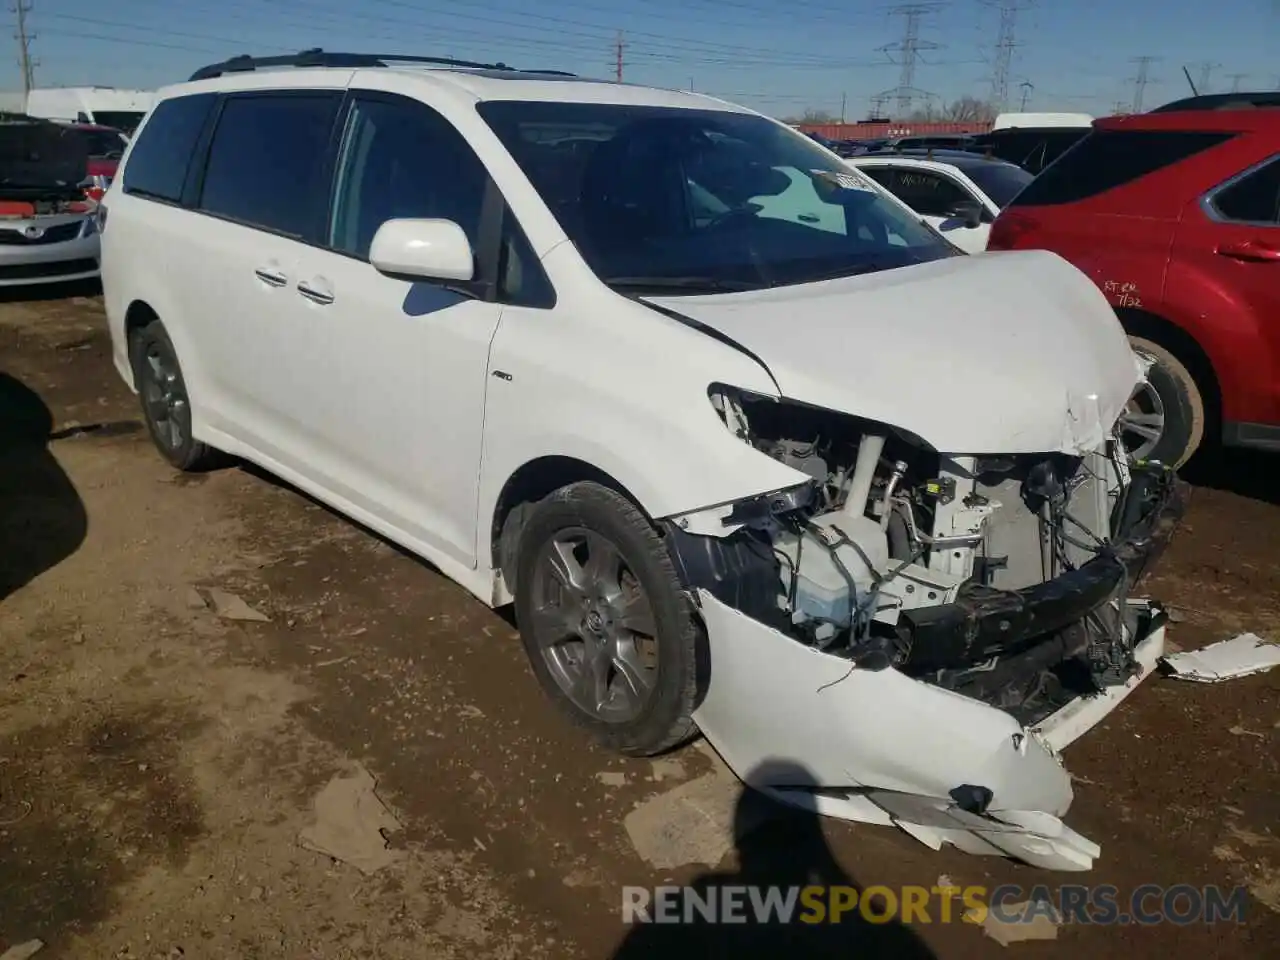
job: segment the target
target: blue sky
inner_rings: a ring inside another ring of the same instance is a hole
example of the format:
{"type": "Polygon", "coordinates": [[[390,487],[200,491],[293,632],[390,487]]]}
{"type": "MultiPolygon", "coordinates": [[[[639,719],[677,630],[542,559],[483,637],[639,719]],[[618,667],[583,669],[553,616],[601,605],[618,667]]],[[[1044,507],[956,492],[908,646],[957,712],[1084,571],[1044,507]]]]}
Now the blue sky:
{"type": "MultiPolygon", "coordinates": [[[[498,0],[474,3],[425,0],[116,0],[28,0],[38,85],[90,84],[151,87],[183,79],[196,67],[241,52],[271,54],[314,47],[430,54],[612,77],[617,31],[624,41],[624,80],[714,92],[776,115],[798,115],[807,107],[839,114],[843,97],[849,120],[865,116],[875,94],[898,85],[900,67],[877,49],[902,39],[903,19],[887,0],[564,0],[551,4],[498,0]]],[[[1198,83],[1207,63],[1214,90],[1230,89],[1237,73],[1244,89],[1280,89],[1280,0],[1021,0],[1011,86],[1012,107],[1019,106],[1023,81],[1030,81],[1028,108],[1076,110],[1099,114],[1132,99],[1136,55],[1154,56],[1145,103],[1149,106],[1188,94],[1183,64],[1198,83]]],[[[922,53],[913,85],[947,101],[963,95],[987,96],[1000,12],[980,0],[949,0],[923,18],[919,38],[939,45],[922,53]]],[[[0,74],[0,89],[19,88],[15,41],[0,74]]]]}

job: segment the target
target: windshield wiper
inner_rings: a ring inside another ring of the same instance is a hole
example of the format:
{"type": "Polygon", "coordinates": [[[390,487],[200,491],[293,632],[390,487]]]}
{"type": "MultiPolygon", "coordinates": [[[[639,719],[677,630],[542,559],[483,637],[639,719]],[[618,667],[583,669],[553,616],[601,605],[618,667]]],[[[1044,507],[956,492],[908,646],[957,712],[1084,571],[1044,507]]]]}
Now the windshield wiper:
{"type": "Polygon", "coordinates": [[[724,292],[737,292],[760,289],[764,284],[756,282],[732,280],[702,276],[626,276],[605,278],[604,282],[611,288],[634,291],[639,290],[662,290],[724,292]]]}

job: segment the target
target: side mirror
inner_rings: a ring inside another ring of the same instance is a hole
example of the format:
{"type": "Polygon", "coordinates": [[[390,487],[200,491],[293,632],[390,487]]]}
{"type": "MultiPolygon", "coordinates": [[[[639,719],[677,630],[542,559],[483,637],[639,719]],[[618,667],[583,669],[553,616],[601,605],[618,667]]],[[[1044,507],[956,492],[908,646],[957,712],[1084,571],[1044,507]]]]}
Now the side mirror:
{"type": "Polygon", "coordinates": [[[955,218],[961,219],[967,228],[976,228],[982,223],[985,211],[981,203],[975,200],[965,200],[958,202],[951,207],[949,215],[955,218]]]}
{"type": "Polygon", "coordinates": [[[379,272],[396,277],[461,282],[473,281],[475,274],[475,256],[464,230],[456,222],[440,219],[393,219],[384,222],[376,232],[371,243],[369,258],[371,263],[379,272]]]}

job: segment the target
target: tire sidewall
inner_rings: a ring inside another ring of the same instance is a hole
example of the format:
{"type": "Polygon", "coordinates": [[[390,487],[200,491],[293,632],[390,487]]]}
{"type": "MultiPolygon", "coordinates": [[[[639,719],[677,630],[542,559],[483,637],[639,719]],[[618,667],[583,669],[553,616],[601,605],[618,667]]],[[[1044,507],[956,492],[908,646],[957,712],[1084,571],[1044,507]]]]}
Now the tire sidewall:
{"type": "Polygon", "coordinates": [[[546,543],[561,530],[579,526],[604,536],[613,543],[649,598],[657,627],[658,663],[653,694],[639,717],[623,723],[605,722],[583,711],[562,692],[549,671],[533,631],[520,630],[528,660],[541,685],[568,717],[608,746],[625,753],[644,754],[654,753],[691,710],[691,692],[696,686],[696,630],[688,597],[678,586],[664,543],[652,529],[639,526],[634,518],[643,516],[626,499],[595,483],[580,483],[561,489],[537,505],[521,535],[517,551],[516,614],[518,624],[532,623],[534,575],[546,543]]]}
{"type": "Polygon", "coordinates": [[[1161,398],[1165,413],[1165,426],[1160,439],[1147,457],[1177,469],[1184,465],[1200,446],[1204,436],[1205,422],[1204,402],[1193,376],[1183,363],[1166,348],[1145,338],[1130,336],[1131,347],[1155,359],[1148,372],[1149,384],[1161,398]]]}
{"type": "Polygon", "coordinates": [[[196,459],[200,449],[192,430],[191,401],[176,351],[161,321],[154,321],[134,334],[130,343],[130,356],[136,385],[147,429],[155,447],[170,464],[184,470],[196,459]],[[147,403],[145,393],[145,383],[153,377],[145,358],[153,345],[158,346],[171,359],[178,384],[186,401],[187,413],[182,443],[174,447],[160,436],[147,403]]]}

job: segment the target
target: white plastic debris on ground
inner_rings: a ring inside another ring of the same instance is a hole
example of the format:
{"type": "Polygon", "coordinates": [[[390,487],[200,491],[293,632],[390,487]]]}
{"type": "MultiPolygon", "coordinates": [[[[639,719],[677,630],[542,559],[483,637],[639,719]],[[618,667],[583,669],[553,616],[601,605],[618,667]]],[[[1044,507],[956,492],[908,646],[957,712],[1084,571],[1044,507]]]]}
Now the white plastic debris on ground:
{"type": "Polygon", "coordinates": [[[1246,633],[1229,640],[1214,644],[1199,650],[1183,652],[1164,657],[1163,661],[1178,678],[1202,682],[1217,682],[1266,671],[1280,665],[1280,644],[1272,643],[1252,633],[1246,633]]]}

